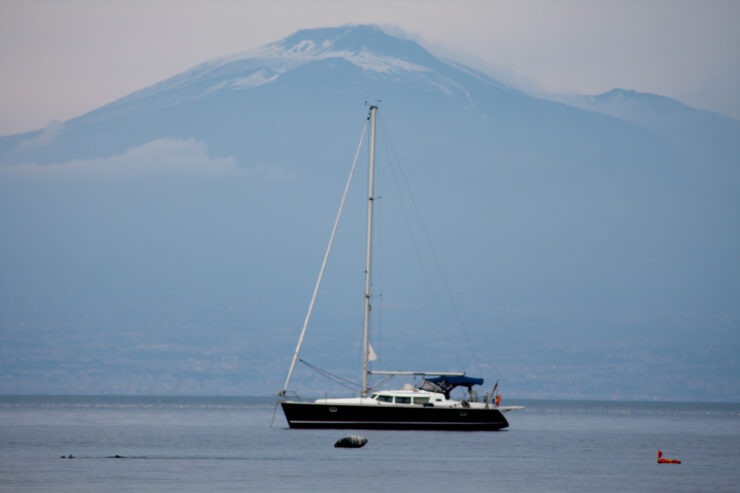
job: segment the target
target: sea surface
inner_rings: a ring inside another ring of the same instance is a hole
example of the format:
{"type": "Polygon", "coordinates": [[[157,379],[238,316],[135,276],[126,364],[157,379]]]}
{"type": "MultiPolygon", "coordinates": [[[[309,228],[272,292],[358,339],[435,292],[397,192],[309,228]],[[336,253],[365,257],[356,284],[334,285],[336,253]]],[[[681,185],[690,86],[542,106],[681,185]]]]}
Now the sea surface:
{"type": "Polygon", "coordinates": [[[509,430],[496,432],[289,430],[279,408],[273,425],[274,398],[244,397],[124,397],[0,396],[0,491],[24,491],[404,491],[445,492],[468,491],[533,492],[740,492],[740,404],[723,404],[512,400],[509,405],[523,404],[527,409],[508,413],[509,430]],[[363,449],[336,449],[333,442],[349,433],[361,434],[370,440],[363,449]],[[658,448],[669,458],[681,459],[682,465],[656,464],[658,448]]]}

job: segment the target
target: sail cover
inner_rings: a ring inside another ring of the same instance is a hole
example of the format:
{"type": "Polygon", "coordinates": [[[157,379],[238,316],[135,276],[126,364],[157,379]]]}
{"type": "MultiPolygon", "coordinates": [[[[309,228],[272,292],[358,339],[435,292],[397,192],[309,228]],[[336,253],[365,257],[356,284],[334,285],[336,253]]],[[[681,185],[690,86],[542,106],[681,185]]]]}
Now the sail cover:
{"type": "Polygon", "coordinates": [[[464,376],[441,376],[433,378],[425,378],[420,387],[420,389],[434,392],[441,392],[445,394],[446,398],[449,398],[449,394],[456,386],[464,386],[470,388],[474,385],[481,385],[484,383],[484,379],[464,376]]]}

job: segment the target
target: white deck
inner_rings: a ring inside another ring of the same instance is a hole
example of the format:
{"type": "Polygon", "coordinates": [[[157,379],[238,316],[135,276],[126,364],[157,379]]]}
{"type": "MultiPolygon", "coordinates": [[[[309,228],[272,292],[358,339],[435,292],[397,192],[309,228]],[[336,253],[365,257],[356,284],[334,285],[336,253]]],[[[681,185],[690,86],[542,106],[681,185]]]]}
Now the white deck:
{"type": "Polygon", "coordinates": [[[316,399],[314,403],[323,404],[375,406],[422,406],[430,404],[434,407],[451,408],[496,409],[502,412],[506,412],[524,408],[520,406],[502,406],[496,407],[493,403],[462,401],[445,398],[445,394],[416,389],[411,390],[387,390],[374,392],[369,397],[335,398],[326,398],[316,399]]]}

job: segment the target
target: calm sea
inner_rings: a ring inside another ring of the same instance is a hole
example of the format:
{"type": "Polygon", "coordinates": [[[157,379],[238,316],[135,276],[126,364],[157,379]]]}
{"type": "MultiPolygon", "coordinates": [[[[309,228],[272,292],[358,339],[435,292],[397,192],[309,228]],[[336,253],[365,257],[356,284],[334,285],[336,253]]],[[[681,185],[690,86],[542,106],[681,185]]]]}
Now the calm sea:
{"type": "Polygon", "coordinates": [[[0,490],[7,491],[352,491],[360,490],[445,492],[458,491],[537,492],[667,492],[740,491],[740,404],[544,401],[506,402],[526,405],[526,410],[509,413],[510,429],[499,432],[463,432],[359,431],[370,440],[363,449],[335,449],[332,443],[349,432],[338,430],[288,430],[280,409],[270,428],[274,408],[272,398],[1,396],[0,401],[0,490]],[[670,458],[682,459],[682,465],[658,465],[655,458],[659,448],[670,458]]]}

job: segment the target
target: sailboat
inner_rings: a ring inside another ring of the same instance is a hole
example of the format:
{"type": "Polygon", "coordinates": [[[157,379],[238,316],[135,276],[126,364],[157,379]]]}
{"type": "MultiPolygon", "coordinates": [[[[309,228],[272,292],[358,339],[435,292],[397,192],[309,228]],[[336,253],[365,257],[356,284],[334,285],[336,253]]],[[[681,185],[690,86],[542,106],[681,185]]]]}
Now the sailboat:
{"type": "Polygon", "coordinates": [[[463,372],[407,371],[385,371],[369,370],[368,363],[376,356],[369,342],[371,287],[370,277],[372,253],[376,114],[378,109],[377,105],[371,105],[367,120],[333,228],[330,239],[283,389],[280,393],[281,405],[290,428],[443,430],[492,431],[508,427],[508,422],[502,413],[522,407],[516,406],[499,406],[500,395],[495,395],[495,388],[490,394],[479,400],[473,387],[484,384],[482,378],[469,377],[463,372]],[[352,177],[369,123],[370,129],[369,158],[369,177],[365,279],[365,293],[362,353],[362,383],[359,397],[339,398],[323,398],[310,402],[287,399],[288,387],[296,364],[300,359],[300,351],[322,278],[352,177]],[[406,384],[401,390],[372,390],[368,385],[369,375],[384,375],[388,377],[399,375],[421,377],[421,385],[406,384]],[[461,400],[452,399],[451,393],[457,386],[467,389],[468,398],[461,400]]]}

